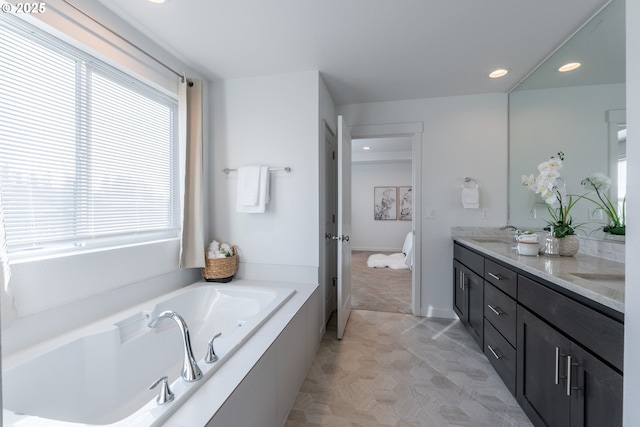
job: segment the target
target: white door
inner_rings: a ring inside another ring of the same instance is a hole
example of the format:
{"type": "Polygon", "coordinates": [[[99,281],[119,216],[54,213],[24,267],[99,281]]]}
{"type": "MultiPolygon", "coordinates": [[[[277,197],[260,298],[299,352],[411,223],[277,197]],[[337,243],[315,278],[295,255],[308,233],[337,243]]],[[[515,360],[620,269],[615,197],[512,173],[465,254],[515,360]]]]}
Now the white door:
{"type": "Polygon", "coordinates": [[[335,238],[338,234],[337,229],[337,208],[338,204],[337,171],[336,145],[337,143],[335,133],[325,124],[324,130],[325,152],[325,245],[324,249],[325,253],[325,286],[324,290],[325,306],[325,323],[328,321],[332,313],[336,310],[337,304],[337,255],[337,247],[339,243],[335,238]]]}
{"type": "Polygon", "coordinates": [[[338,323],[337,338],[342,340],[351,309],[351,273],[350,269],[351,257],[350,235],[351,229],[351,136],[342,116],[338,116],[338,237],[338,262],[337,319],[338,323]]]}

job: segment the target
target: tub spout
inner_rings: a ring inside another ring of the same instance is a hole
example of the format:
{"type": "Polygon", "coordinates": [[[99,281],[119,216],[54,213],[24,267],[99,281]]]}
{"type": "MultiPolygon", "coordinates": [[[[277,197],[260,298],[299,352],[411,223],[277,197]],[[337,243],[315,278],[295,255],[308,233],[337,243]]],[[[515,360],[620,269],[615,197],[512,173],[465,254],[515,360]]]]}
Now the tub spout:
{"type": "Polygon", "coordinates": [[[202,378],[202,372],[194,358],[191,346],[189,331],[186,323],[182,317],[177,313],[173,311],[163,311],[158,317],[147,325],[151,328],[155,328],[166,318],[170,318],[176,321],[181,332],[183,340],[184,357],[182,371],[181,375],[184,380],[190,382],[196,381],[202,378]]]}

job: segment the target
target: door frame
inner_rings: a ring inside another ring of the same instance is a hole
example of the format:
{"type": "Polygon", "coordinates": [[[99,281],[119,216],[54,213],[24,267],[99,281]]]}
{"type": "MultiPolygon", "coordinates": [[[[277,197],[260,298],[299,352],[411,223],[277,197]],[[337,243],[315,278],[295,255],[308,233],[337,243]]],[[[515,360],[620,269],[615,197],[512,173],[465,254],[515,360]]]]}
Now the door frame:
{"type": "Polygon", "coordinates": [[[361,125],[350,126],[350,130],[352,139],[361,139],[408,136],[412,138],[412,168],[413,204],[412,227],[414,239],[414,263],[412,271],[412,313],[417,316],[421,316],[422,279],[421,272],[422,200],[422,135],[424,127],[423,122],[408,122],[409,123],[361,125]]]}

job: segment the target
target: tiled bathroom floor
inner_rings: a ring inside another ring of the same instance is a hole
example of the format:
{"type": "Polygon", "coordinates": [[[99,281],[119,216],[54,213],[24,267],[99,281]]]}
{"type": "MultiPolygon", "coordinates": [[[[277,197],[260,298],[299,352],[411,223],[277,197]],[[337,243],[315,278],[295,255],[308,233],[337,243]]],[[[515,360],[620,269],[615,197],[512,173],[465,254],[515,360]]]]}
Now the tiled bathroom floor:
{"type": "Polygon", "coordinates": [[[478,427],[531,426],[531,424],[474,342],[458,321],[446,319],[418,318],[408,314],[353,310],[343,340],[336,340],[335,321],[330,321],[328,329],[287,420],[285,427],[342,426],[424,426],[428,427],[449,426],[469,426],[478,427]]]}

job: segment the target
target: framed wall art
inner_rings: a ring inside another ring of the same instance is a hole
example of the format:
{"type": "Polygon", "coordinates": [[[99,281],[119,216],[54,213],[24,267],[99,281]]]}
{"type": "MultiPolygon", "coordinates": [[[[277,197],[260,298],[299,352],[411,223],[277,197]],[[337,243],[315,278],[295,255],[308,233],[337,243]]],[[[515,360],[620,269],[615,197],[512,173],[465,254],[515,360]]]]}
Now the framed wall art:
{"type": "Polygon", "coordinates": [[[412,186],[399,186],[398,189],[398,220],[412,221],[412,186]]]}
{"type": "Polygon", "coordinates": [[[397,187],[374,187],[374,220],[397,220],[397,187]]]}

